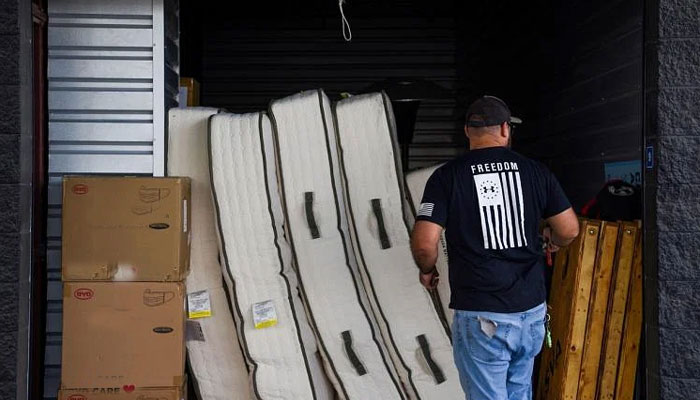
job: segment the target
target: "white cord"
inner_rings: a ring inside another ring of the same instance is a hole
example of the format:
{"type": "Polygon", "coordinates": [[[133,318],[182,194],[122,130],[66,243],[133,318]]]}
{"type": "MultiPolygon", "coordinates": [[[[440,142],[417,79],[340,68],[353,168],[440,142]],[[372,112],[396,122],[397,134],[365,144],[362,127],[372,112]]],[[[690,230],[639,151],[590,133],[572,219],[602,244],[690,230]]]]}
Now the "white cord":
{"type": "Polygon", "coordinates": [[[343,5],[345,2],[345,0],[339,0],[339,7],[341,15],[342,21],[341,20],[343,36],[345,40],[345,41],[350,42],[352,39],[352,34],[351,30],[350,25],[346,17],[344,12],[343,5]]]}

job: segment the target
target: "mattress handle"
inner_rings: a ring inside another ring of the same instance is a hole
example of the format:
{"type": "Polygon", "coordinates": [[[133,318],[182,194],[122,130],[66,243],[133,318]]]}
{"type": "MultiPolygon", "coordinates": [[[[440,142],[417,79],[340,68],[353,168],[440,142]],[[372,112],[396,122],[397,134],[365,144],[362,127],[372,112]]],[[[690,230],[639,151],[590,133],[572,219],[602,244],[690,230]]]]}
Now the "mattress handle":
{"type": "Polygon", "coordinates": [[[426,337],[424,334],[417,336],[416,338],[422,353],[435,380],[437,384],[443,383],[446,379],[443,372],[437,364],[432,358],[431,353],[430,346],[426,337]]]}
{"type": "Polygon", "coordinates": [[[377,222],[379,233],[380,244],[382,249],[387,249],[391,247],[391,244],[387,233],[383,215],[381,205],[381,199],[372,199],[371,202],[372,208],[377,222]]]}
{"type": "Polygon", "coordinates": [[[307,223],[309,227],[311,234],[312,239],[316,239],[320,237],[320,234],[313,211],[313,204],[314,196],[313,192],[305,192],[304,196],[305,198],[305,210],[307,223]]]}
{"type": "Polygon", "coordinates": [[[342,338],[344,345],[345,350],[348,357],[352,365],[355,369],[358,375],[362,376],[368,373],[366,369],[355,352],[352,343],[352,338],[350,330],[346,330],[341,333],[342,338]]]}

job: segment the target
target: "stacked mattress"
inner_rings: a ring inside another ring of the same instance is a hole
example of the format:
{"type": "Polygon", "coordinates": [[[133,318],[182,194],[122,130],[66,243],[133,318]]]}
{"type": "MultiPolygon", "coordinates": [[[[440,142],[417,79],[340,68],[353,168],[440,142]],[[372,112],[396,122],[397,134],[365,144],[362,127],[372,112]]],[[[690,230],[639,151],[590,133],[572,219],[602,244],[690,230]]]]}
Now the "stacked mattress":
{"type": "Polygon", "coordinates": [[[213,316],[196,320],[203,336],[187,342],[188,354],[199,396],[203,399],[450,399],[464,398],[452,357],[452,350],[440,305],[448,310],[449,291],[445,254],[439,256],[440,283],[438,304],[420,284],[411,254],[408,221],[432,170],[415,171],[406,178],[411,204],[406,201],[402,171],[398,157],[395,126],[388,98],[383,93],[355,96],[333,106],[321,90],[303,92],[271,103],[269,113],[235,115],[204,108],[170,110],[168,154],[168,173],[192,178],[192,229],[191,272],[187,282],[188,292],[208,291],[213,316]]]}
{"type": "Polygon", "coordinates": [[[326,366],[326,370],[340,397],[347,399],[404,399],[405,394],[373,316],[363,287],[350,240],[340,176],[335,133],[330,102],[321,90],[306,92],[270,103],[270,113],[275,129],[280,183],[287,223],[287,236],[292,244],[301,288],[326,366]]]}
{"type": "MultiPolygon", "coordinates": [[[[440,237],[438,256],[436,265],[440,278],[437,288],[437,291],[442,311],[449,326],[452,326],[454,311],[449,308],[450,296],[450,291],[448,271],[448,260],[446,240],[443,232],[440,237]]],[[[443,164],[425,168],[410,172],[406,176],[406,182],[409,204],[411,215],[414,221],[420,206],[420,204],[426,184],[431,175],[443,164]]]]}
{"type": "Polygon", "coordinates": [[[418,271],[411,254],[409,229],[406,219],[402,170],[399,163],[394,119],[388,98],[382,92],[352,97],[335,104],[335,116],[339,163],[343,179],[343,189],[353,246],[360,273],[372,307],[393,360],[411,398],[422,399],[455,399],[463,396],[453,359],[451,342],[430,295],[418,281],[418,271]]]}
{"type": "Polygon", "coordinates": [[[209,117],[216,114],[219,110],[208,108],[192,108],[188,109],[171,109],[169,113],[168,174],[172,176],[189,176],[191,180],[191,270],[186,282],[188,292],[208,291],[212,310],[212,317],[198,319],[195,323],[201,330],[201,336],[186,343],[194,382],[200,398],[214,400],[246,400],[251,398],[248,381],[248,373],[238,341],[226,293],[223,286],[221,269],[218,260],[218,249],[215,217],[210,188],[209,161],[207,142],[207,129],[209,117]]]}
{"type": "Polygon", "coordinates": [[[332,399],[332,391],[327,384],[316,351],[316,346],[297,293],[297,279],[292,267],[291,250],[283,237],[282,226],[283,218],[277,188],[277,175],[270,122],[264,112],[244,115],[220,114],[211,117],[209,133],[210,167],[224,273],[228,286],[239,339],[250,370],[252,397],[260,399],[332,399]]]}

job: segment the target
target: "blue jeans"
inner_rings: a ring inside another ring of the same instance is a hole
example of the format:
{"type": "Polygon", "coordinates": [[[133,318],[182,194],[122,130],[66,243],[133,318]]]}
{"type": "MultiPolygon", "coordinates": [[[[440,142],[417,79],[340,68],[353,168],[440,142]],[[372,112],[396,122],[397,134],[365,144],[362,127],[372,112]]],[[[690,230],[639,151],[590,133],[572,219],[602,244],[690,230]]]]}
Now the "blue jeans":
{"type": "Polygon", "coordinates": [[[455,310],[452,329],[454,358],[460,377],[462,387],[470,400],[532,400],[532,375],[534,359],[541,350],[545,335],[546,302],[538,306],[527,311],[516,313],[498,313],[455,310]]]}

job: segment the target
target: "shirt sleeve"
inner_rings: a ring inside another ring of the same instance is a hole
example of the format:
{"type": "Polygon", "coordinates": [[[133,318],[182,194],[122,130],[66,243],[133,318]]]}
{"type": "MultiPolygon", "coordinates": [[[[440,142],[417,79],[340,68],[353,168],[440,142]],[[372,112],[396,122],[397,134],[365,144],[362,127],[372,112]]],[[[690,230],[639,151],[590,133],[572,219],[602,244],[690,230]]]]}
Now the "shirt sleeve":
{"type": "Polygon", "coordinates": [[[560,213],[571,207],[571,204],[565,194],[554,174],[547,170],[546,176],[547,181],[545,186],[547,191],[546,196],[546,206],[543,213],[543,218],[545,219],[560,213]]]}
{"type": "Polygon", "coordinates": [[[425,187],[421,203],[417,212],[416,220],[420,220],[429,221],[437,224],[445,228],[448,214],[449,200],[449,195],[450,191],[444,179],[442,169],[437,169],[428,180],[425,187]]]}

